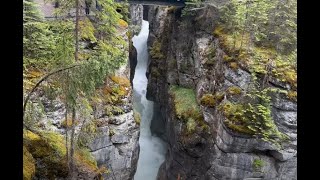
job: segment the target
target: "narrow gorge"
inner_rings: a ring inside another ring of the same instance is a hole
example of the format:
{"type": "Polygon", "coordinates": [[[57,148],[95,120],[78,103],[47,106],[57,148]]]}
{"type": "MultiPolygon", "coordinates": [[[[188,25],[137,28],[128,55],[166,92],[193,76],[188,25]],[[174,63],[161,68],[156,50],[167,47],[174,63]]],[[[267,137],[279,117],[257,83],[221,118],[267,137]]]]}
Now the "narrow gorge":
{"type": "MultiPolygon", "coordinates": [[[[271,2],[266,0],[256,1],[245,0],[169,1],[158,1],[126,3],[115,1],[87,1],[75,0],[81,5],[74,7],[81,9],[76,19],[71,19],[74,8],[67,15],[62,11],[57,11],[62,18],[48,17],[49,8],[69,7],[63,1],[58,5],[40,0],[36,0],[46,20],[39,19],[35,24],[33,14],[24,11],[24,29],[24,86],[23,175],[24,180],[44,179],[173,180],[297,180],[297,107],[296,20],[296,0],[271,2]],[[74,39],[74,29],[79,33],[79,40],[74,39]]],[[[32,0],[24,0],[24,6],[31,8],[32,0]]]]}

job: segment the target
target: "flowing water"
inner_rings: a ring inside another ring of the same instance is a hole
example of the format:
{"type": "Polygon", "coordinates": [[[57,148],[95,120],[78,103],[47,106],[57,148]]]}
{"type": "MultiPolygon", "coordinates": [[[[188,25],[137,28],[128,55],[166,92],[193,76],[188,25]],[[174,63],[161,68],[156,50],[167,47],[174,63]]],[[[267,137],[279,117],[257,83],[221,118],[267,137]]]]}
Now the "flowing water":
{"type": "Polygon", "coordinates": [[[140,135],[139,141],[140,147],[140,151],[136,174],[135,173],[134,180],[155,180],[160,166],[165,158],[166,148],[166,144],[161,139],[157,137],[152,135],[150,129],[151,121],[153,114],[153,102],[146,99],[147,78],[145,74],[147,69],[148,63],[147,41],[149,32],[149,25],[148,21],[143,21],[141,30],[138,36],[134,36],[132,39],[134,47],[137,49],[137,64],[133,81],[134,99],[134,108],[141,114],[140,135]]]}

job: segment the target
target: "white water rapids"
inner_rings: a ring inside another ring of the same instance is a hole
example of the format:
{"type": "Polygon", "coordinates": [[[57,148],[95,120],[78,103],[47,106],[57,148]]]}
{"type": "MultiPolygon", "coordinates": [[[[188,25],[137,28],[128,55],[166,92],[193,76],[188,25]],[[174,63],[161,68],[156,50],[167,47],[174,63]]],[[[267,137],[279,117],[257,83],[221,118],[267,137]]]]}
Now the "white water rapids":
{"type": "Polygon", "coordinates": [[[165,158],[166,148],[166,144],[159,138],[155,136],[152,136],[150,128],[152,116],[153,116],[153,102],[146,99],[147,78],[145,74],[147,69],[148,63],[147,41],[149,32],[149,25],[148,21],[143,21],[141,30],[138,36],[135,36],[132,38],[133,44],[137,51],[137,65],[135,69],[135,73],[133,81],[134,97],[134,105],[137,110],[141,115],[140,134],[139,143],[140,147],[140,151],[136,174],[135,173],[134,180],[156,180],[157,174],[160,166],[163,162],[165,158]]]}

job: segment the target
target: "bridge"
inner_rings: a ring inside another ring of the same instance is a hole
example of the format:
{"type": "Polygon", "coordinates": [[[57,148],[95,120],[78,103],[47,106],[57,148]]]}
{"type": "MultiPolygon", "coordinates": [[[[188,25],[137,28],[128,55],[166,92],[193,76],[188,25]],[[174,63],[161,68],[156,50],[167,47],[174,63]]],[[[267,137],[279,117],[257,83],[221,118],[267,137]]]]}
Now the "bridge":
{"type": "Polygon", "coordinates": [[[181,7],[185,6],[185,0],[115,0],[115,2],[126,2],[130,4],[136,4],[149,5],[153,5],[170,6],[176,6],[181,7]]]}

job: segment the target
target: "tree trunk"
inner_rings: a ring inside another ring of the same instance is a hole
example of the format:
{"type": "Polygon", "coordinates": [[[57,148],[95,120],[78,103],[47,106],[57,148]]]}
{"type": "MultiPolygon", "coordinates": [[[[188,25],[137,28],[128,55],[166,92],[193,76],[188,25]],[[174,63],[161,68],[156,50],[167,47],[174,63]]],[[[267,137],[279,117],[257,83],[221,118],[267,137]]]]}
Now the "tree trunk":
{"type": "Polygon", "coordinates": [[[74,147],[75,137],[75,125],[76,111],[74,107],[73,106],[72,113],[72,129],[70,143],[70,165],[69,163],[70,171],[71,179],[73,179],[74,175],[74,153],[75,145],[74,147]]]}
{"type": "Polygon", "coordinates": [[[70,163],[69,160],[69,156],[68,141],[68,128],[69,130],[68,126],[67,115],[68,115],[67,108],[67,103],[66,105],[65,119],[66,125],[66,130],[65,128],[66,134],[66,145],[65,143],[66,147],[66,159],[69,170],[70,170],[69,163],[70,163]]]}
{"type": "MultiPolygon", "coordinates": [[[[74,103],[72,110],[72,125],[71,130],[72,128],[70,143],[70,169],[71,167],[70,171],[71,179],[74,179],[74,159],[75,141],[75,122],[76,114],[75,105],[74,103]]],[[[79,0],[76,0],[76,17],[75,34],[75,41],[76,39],[75,46],[75,62],[79,61],[78,60],[79,44],[79,37],[78,39],[79,33],[79,0]]]]}
{"type": "Polygon", "coordinates": [[[241,40],[240,45],[239,52],[239,54],[242,48],[243,40],[246,27],[247,23],[248,13],[248,2],[246,2],[246,11],[245,20],[243,28],[241,40]]]}
{"type": "Polygon", "coordinates": [[[79,36],[78,38],[79,34],[79,0],[76,0],[76,18],[75,33],[75,41],[76,39],[75,48],[75,60],[77,63],[78,59],[79,45],[79,36]]]}

